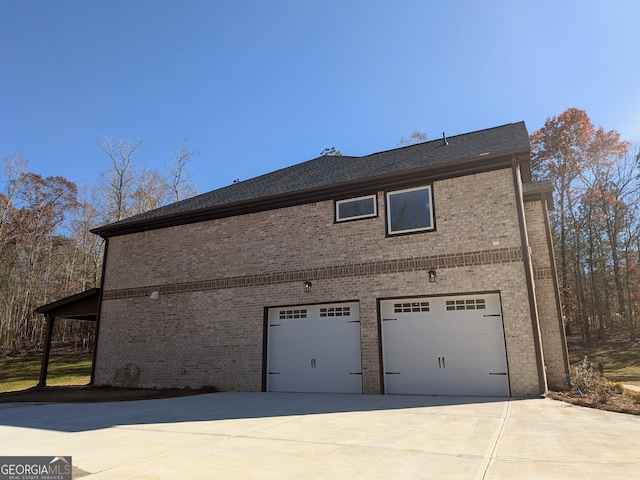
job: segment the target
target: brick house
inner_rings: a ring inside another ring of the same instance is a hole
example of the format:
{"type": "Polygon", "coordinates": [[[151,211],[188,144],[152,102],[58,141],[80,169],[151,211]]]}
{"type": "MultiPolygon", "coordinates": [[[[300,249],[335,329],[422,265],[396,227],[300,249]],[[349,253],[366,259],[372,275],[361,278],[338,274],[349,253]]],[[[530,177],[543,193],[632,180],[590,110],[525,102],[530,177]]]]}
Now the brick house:
{"type": "Polygon", "coordinates": [[[223,391],[285,391],[520,396],[535,396],[564,383],[569,371],[548,216],[553,201],[550,182],[531,182],[529,140],[525,125],[521,122],[359,157],[324,156],[95,229],[107,242],[98,319],[99,332],[92,378],[93,384],[166,388],[211,385],[223,391]]]}

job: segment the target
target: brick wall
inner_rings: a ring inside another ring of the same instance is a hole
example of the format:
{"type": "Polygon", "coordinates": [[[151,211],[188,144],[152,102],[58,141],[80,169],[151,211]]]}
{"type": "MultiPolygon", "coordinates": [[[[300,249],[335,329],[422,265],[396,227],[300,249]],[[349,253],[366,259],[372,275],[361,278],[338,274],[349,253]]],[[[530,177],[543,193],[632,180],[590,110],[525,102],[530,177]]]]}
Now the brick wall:
{"type": "Polygon", "coordinates": [[[555,389],[562,387],[568,375],[568,369],[564,331],[558,308],[557,286],[554,282],[555,270],[552,264],[549,252],[549,241],[544,218],[547,214],[542,201],[525,203],[525,211],[529,242],[532,253],[533,267],[536,286],[535,290],[544,352],[545,366],[549,387],[555,389]]]}
{"type": "Polygon", "coordinates": [[[221,390],[260,390],[262,381],[264,318],[265,307],[351,300],[360,301],[364,393],[380,393],[377,298],[497,291],[501,294],[512,395],[526,396],[539,394],[531,323],[511,170],[504,170],[434,182],[436,232],[386,238],[384,192],[378,192],[379,218],[334,224],[334,203],[327,201],[111,238],[106,266],[95,384],[132,384],[157,387],[214,385],[221,390]],[[438,270],[437,283],[429,283],[425,272],[433,266],[438,270]],[[312,291],[304,293],[303,281],[313,280],[312,291]],[[157,301],[148,297],[153,290],[160,292],[157,301]],[[492,245],[491,238],[500,238],[500,245],[492,245]]]}

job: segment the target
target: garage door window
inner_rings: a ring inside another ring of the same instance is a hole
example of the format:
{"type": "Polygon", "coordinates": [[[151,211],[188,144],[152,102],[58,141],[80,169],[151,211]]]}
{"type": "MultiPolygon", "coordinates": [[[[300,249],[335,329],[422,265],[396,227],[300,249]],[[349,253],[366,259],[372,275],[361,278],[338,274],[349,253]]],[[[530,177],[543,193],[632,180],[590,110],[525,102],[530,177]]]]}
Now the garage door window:
{"type": "Polygon", "coordinates": [[[485,299],[462,299],[460,300],[450,300],[446,301],[446,311],[467,310],[481,310],[486,308],[485,299]]]}
{"type": "Polygon", "coordinates": [[[416,188],[408,189],[387,193],[387,216],[388,234],[391,235],[422,232],[435,229],[433,211],[432,190],[431,186],[425,186],[416,188]]]}
{"type": "Polygon", "coordinates": [[[333,317],[350,316],[350,307],[328,307],[324,308],[320,308],[320,317],[333,317]]]}
{"type": "Polygon", "coordinates": [[[279,319],[281,320],[290,319],[294,319],[307,318],[307,309],[294,309],[290,310],[279,310],[279,319]]]}
{"type": "Polygon", "coordinates": [[[394,313],[401,313],[422,312],[426,312],[430,311],[429,302],[407,302],[403,303],[394,303],[394,313]]]}

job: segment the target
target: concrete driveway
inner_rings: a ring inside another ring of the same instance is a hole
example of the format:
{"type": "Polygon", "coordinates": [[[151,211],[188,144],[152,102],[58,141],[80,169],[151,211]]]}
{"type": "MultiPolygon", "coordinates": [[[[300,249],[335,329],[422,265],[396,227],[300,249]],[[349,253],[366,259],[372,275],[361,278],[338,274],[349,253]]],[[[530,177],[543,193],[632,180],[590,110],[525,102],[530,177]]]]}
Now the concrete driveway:
{"type": "Polygon", "coordinates": [[[70,455],[78,474],[93,479],[332,479],[348,478],[383,479],[552,479],[556,478],[605,479],[640,479],[640,417],[594,410],[545,399],[510,400],[485,398],[259,393],[219,393],[180,398],[101,404],[0,404],[0,455],[70,455]]]}

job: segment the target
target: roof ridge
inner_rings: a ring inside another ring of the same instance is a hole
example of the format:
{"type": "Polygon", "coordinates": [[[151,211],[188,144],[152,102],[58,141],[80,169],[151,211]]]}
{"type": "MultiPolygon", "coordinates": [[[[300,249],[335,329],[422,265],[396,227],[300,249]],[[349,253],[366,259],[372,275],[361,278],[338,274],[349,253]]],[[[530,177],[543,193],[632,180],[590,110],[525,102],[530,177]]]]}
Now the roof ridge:
{"type": "MultiPolygon", "coordinates": [[[[519,124],[525,125],[525,121],[521,121],[517,122],[513,122],[505,124],[478,130],[457,134],[450,136],[446,136],[446,139],[449,140],[471,135],[498,129],[510,126],[521,125],[519,124]]],[[[409,149],[421,145],[428,144],[436,142],[442,142],[442,138],[435,138],[437,139],[428,140],[421,142],[409,145],[402,146],[371,153],[358,158],[373,156],[375,155],[388,153],[393,151],[405,149],[409,149]]]]}

